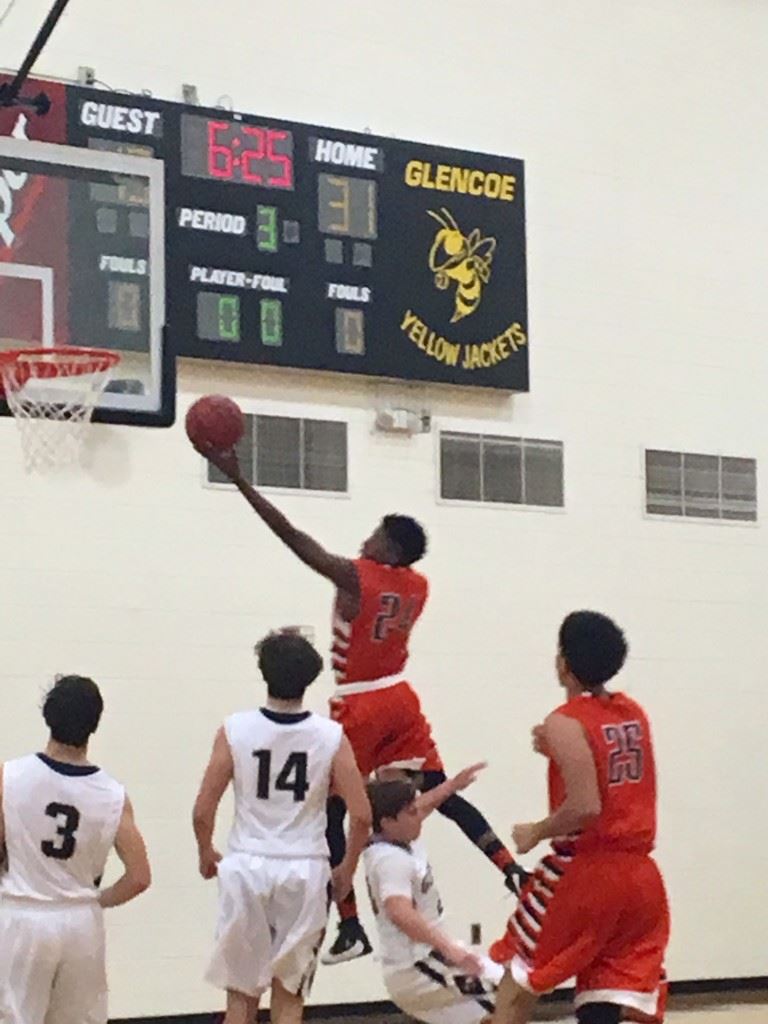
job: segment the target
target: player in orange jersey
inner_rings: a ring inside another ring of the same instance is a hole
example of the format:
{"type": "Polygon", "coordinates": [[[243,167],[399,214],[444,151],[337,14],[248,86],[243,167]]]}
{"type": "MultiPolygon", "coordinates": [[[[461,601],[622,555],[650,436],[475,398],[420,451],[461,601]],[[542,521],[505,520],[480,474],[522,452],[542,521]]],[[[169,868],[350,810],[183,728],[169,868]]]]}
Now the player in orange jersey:
{"type": "MultiPolygon", "coordinates": [[[[361,773],[366,776],[379,769],[394,768],[415,773],[419,787],[428,791],[446,780],[443,765],[416,693],[403,678],[411,630],[423,610],[429,592],[426,578],[411,568],[426,552],[426,538],[422,527],[408,516],[387,515],[362,547],[360,558],[350,559],[330,554],[319,543],[292,525],[285,516],[243,478],[235,453],[198,449],[233,482],[271,531],[307,565],[336,585],[332,659],[338,687],[331,701],[331,716],[340,722],[353,747],[361,773]]],[[[481,813],[462,797],[455,793],[437,809],[456,824],[504,875],[507,887],[516,894],[526,875],[481,813]]],[[[341,920],[339,934],[322,962],[337,963],[370,953],[371,947],[358,918],[354,892],[339,904],[341,920]]],[[[344,804],[337,796],[330,801],[328,838],[332,865],[340,864],[344,854],[344,804]]]]}
{"type": "Polygon", "coordinates": [[[518,851],[525,854],[545,839],[553,842],[526,885],[504,937],[490,948],[492,958],[509,966],[497,998],[496,1024],[527,1024],[539,996],[575,976],[578,1024],[618,1024],[626,1009],[626,1019],[658,1020],[663,958],[669,934],[669,915],[664,885],[652,854],[656,832],[656,775],[650,727],[644,710],[623,692],[607,692],[605,685],[624,664],[627,648],[623,633],[609,618],[596,612],[580,611],[568,615],[560,627],[556,671],[568,698],[534,732],[534,747],[549,759],[549,816],[540,822],[516,825],[512,832],[518,851]]]}

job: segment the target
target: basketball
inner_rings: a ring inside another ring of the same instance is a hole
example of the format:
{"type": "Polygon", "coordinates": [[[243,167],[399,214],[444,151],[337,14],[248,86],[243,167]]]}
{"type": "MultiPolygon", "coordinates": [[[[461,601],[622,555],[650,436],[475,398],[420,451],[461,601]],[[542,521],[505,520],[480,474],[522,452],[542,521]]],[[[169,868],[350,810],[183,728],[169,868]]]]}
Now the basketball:
{"type": "Polygon", "coordinates": [[[242,438],[245,428],[244,417],[238,405],[231,398],[221,395],[206,395],[196,400],[188,410],[185,421],[186,433],[192,443],[203,447],[210,446],[223,451],[233,448],[242,438]]]}

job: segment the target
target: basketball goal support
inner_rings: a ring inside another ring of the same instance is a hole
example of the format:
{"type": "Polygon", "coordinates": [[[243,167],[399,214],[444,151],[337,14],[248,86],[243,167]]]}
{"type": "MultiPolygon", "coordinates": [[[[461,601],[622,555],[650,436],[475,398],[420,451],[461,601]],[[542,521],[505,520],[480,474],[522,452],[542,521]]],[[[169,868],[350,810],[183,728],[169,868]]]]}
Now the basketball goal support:
{"type": "Polygon", "coordinates": [[[56,27],[70,0],[56,0],[31,45],[29,50],[14,78],[8,83],[0,84],[0,107],[29,106],[34,108],[39,115],[47,114],[51,105],[47,94],[41,92],[33,97],[21,95],[21,91],[36,61],[56,27]]]}

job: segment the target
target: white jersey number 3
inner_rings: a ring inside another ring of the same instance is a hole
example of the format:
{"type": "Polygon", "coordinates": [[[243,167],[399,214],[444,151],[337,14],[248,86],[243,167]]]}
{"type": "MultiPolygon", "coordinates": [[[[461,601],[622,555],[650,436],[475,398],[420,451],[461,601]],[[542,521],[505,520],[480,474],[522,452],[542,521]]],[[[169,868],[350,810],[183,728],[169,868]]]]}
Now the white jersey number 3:
{"type": "Polygon", "coordinates": [[[62,840],[58,844],[48,840],[41,842],[41,850],[45,856],[59,860],[67,860],[73,856],[76,846],[75,834],[80,824],[80,813],[74,806],[56,802],[48,803],[44,813],[55,820],[57,824],[56,835],[62,840]]]}

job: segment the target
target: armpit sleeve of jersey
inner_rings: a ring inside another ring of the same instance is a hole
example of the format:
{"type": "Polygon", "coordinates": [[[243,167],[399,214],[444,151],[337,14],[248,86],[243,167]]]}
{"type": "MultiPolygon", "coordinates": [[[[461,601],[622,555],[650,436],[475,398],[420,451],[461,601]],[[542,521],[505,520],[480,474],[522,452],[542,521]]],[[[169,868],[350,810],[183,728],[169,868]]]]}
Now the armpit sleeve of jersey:
{"type": "Polygon", "coordinates": [[[234,728],[234,716],[232,714],[223,721],[223,727],[225,738],[231,750],[233,747],[233,737],[232,732],[234,728]]]}
{"type": "Polygon", "coordinates": [[[339,752],[344,734],[342,726],[336,722],[332,722],[332,725],[336,726],[336,733],[334,742],[335,744],[333,748],[333,755],[334,759],[339,752]]]}
{"type": "Polygon", "coordinates": [[[403,850],[394,848],[381,858],[376,868],[376,875],[377,887],[382,904],[390,897],[405,897],[412,900],[413,894],[413,882],[414,868],[411,855],[403,850]]]}
{"type": "Polygon", "coordinates": [[[105,818],[103,835],[106,843],[109,848],[113,847],[122,818],[127,796],[125,788],[120,786],[109,816],[105,818]]]}
{"type": "Polygon", "coordinates": [[[366,560],[361,558],[351,560],[356,572],[361,598],[366,588],[366,584],[369,584],[368,574],[366,570],[366,560]]]}

